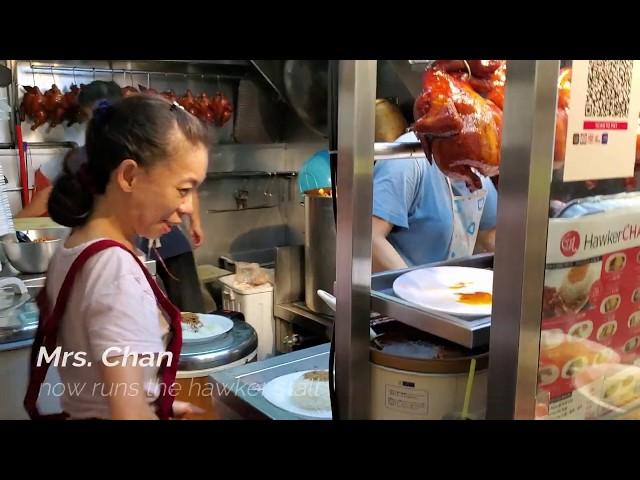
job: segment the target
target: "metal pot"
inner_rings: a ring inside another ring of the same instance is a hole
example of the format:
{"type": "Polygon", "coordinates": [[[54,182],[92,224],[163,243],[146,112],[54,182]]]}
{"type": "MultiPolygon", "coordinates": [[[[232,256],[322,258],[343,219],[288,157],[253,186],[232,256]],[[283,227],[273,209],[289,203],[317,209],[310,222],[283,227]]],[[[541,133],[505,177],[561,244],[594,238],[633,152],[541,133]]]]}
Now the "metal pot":
{"type": "Polygon", "coordinates": [[[322,196],[315,191],[305,192],[305,301],[308,308],[315,312],[329,315],[333,315],[333,311],[316,293],[318,289],[332,292],[336,273],[335,265],[336,247],[336,231],[333,213],[332,197],[322,196]]]}
{"type": "Polygon", "coordinates": [[[24,232],[31,240],[30,242],[20,243],[12,239],[10,240],[6,239],[2,241],[2,245],[7,258],[12,266],[20,272],[28,274],[43,273],[47,271],[49,263],[56,251],[70,233],[71,229],[66,227],[58,228],[32,229],[24,232]]]}
{"type": "Polygon", "coordinates": [[[408,126],[407,123],[398,106],[385,99],[377,99],[375,111],[375,142],[393,142],[405,132],[408,126]]]}

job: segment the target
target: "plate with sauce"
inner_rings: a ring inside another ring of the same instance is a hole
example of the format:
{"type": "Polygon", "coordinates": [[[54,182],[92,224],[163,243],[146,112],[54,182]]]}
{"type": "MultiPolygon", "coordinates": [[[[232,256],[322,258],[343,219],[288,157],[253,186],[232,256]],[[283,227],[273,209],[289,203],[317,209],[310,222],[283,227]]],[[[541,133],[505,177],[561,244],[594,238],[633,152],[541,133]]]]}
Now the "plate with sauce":
{"type": "Polygon", "coordinates": [[[489,270],[476,268],[451,266],[421,268],[404,274],[394,281],[393,288],[394,292],[398,297],[426,309],[462,317],[485,317],[491,315],[493,278],[493,272],[489,270]]]}

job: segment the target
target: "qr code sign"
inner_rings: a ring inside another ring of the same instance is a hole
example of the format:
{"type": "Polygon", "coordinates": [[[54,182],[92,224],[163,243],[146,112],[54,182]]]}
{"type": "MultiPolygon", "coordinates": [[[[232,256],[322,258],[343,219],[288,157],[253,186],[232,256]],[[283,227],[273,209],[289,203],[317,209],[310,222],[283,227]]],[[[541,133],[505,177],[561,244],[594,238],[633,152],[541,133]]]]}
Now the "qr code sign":
{"type": "Polygon", "coordinates": [[[601,117],[624,118],[628,117],[633,65],[633,60],[589,60],[587,87],[587,98],[585,106],[585,117],[601,117]]]}

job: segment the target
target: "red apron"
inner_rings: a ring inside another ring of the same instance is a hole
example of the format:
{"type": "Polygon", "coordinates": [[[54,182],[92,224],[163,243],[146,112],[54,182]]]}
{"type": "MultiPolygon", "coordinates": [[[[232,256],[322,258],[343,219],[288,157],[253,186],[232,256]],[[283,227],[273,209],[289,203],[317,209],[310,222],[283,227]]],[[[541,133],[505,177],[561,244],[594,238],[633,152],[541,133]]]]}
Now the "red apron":
{"type": "Polygon", "coordinates": [[[40,415],[36,404],[41,386],[45,379],[49,366],[46,361],[38,367],[37,363],[38,353],[41,347],[45,347],[49,355],[56,347],[59,325],[62,318],[77,275],[89,258],[101,251],[113,247],[119,247],[129,252],[139,265],[144,273],[153,291],[159,305],[166,313],[170,319],[170,325],[171,335],[167,350],[172,353],[172,360],[171,365],[167,365],[167,356],[163,357],[163,361],[159,369],[159,374],[161,385],[161,392],[156,402],[156,413],[160,419],[169,419],[172,414],[172,407],[174,399],[172,387],[175,381],[179,357],[182,345],[182,331],[180,311],[171,303],[138,257],[125,246],[113,240],[101,240],[92,244],[80,253],[71,266],[64,280],[52,312],[49,308],[46,291],[46,284],[38,296],[37,301],[40,312],[38,327],[31,353],[29,382],[24,401],[25,408],[32,419],[60,419],[68,417],[66,413],[51,415],[40,415]]]}

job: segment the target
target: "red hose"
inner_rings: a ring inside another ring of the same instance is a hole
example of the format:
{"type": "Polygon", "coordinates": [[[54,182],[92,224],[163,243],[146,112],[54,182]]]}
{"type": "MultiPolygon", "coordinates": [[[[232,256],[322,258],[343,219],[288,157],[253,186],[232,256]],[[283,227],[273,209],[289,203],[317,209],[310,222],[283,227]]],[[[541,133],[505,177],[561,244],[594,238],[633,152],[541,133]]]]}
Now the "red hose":
{"type": "Polygon", "coordinates": [[[21,123],[17,123],[15,128],[17,145],[19,156],[20,176],[22,189],[21,194],[23,208],[29,204],[29,196],[28,175],[26,158],[21,127],[21,123]]]}

